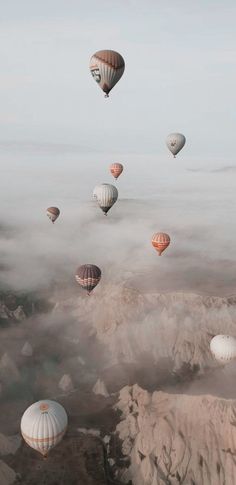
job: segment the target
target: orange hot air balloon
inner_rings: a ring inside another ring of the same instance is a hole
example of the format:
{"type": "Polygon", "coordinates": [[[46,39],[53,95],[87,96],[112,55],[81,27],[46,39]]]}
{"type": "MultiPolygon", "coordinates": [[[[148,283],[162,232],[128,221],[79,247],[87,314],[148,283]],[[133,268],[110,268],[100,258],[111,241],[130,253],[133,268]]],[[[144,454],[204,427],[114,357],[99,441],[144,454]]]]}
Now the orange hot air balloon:
{"type": "Polygon", "coordinates": [[[110,171],[114,178],[116,179],[120,176],[123,171],[123,165],[120,163],[113,163],[110,167],[110,171]]]}
{"type": "Polygon", "coordinates": [[[170,243],[170,237],[168,234],[164,233],[155,233],[152,238],[152,244],[154,248],[158,251],[159,255],[160,257],[162,253],[169,245],[170,243]]]}

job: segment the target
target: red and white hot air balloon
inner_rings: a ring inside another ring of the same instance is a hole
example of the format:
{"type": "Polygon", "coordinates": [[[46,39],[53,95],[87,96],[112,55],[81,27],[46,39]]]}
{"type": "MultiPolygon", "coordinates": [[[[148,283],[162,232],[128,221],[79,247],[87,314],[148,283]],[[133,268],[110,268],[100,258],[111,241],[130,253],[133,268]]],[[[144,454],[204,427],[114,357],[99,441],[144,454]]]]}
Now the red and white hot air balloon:
{"type": "Polygon", "coordinates": [[[169,245],[170,243],[170,237],[168,234],[159,232],[161,233],[155,233],[152,238],[152,244],[154,248],[158,251],[160,257],[162,253],[169,245]]]}
{"type": "Polygon", "coordinates": [[[118,162],[114,163],[110,166],[110,171],[114,178],[116,179],[120,176],[123,171],[123,165],[120,163],[116,163],[118,162]]]}

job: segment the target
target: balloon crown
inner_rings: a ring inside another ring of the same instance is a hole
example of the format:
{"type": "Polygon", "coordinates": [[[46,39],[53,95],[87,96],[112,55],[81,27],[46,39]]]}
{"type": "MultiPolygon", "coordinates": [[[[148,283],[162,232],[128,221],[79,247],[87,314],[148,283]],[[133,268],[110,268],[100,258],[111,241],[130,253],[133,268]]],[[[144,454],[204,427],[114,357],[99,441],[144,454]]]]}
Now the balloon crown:
{"type": "Polygon", "coordinates": [[[45,403],[41,403],[40,406],[40,410],[43,412],[47,411],[49,409],[49,405],[45,403]]]}

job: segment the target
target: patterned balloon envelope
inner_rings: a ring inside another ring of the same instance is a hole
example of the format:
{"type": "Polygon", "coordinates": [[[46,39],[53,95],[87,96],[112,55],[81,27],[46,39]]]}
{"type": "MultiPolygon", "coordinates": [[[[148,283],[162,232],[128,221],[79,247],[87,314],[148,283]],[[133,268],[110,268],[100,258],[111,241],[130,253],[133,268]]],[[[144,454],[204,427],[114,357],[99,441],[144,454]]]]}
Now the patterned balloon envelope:
{"type": "Polygon", "coordinates": [[[101,271],[99,267],[95,265],[91,264],[86,264],[79,267],[76,272],[75,278],[77,282],[83,289],[87,290],[87,294],[89,295],[92,290],[96,287],[99,282],[101,278],[101,271]]]}
{"type": "Polygon", "coordinates": [[[170,243],[170,237],[168,234],[159,232],[161,233],[155,233],[152,238],[152,244],[154,248],[158,251],[160,257],[162,253],[169,245],[170,243]]]}
{"type": "Polygon", "coordinates": [[[90,62],[89,68],[92,75],[94,79],[105,94],[105,97],[108,97],[111,90],[115,86],[122,76],[124,72],[125,67],[125,63],[123,58],[118,52],[111,50],[102,50],[97,52],[91,57],[90,62]]]}
{"type": "Polygon", "coordinates": [[[47,210],[47,215],[52,222],[53,224],[59,216],[60,214],[60,210],[56,207],[49,207],[47,210]]]}
{"type": "Polygon", "coordinates": [[[110,166],[110,171],[114,178],[116,179],[120,176],[123,171],[123,165],[120,163],[116,163],[118,162],[114,163],[110,166]]]}

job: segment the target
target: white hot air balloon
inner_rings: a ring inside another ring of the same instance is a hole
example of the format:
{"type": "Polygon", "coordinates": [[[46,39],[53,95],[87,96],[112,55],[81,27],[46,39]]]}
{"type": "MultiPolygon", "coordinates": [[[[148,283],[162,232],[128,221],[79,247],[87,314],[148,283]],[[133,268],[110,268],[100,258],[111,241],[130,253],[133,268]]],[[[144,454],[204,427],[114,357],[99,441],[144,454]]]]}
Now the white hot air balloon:
{"type": "Polygon", "coordinates": [[[116,201],[118,197],[118,191],[116,187],[110,184],[105,184],[105,183],[98,186],[96,186],[93,192],[93,197],[97,202],[100,208],[101,208],[105,215],[107,215],[107,213],[114,204],[116,201]]]}
{"type": "Polygon", "coordinates": [[[210,343],[210,349],[212,353],[216,360],[222,363],[226,363],[236,358],[236,340],[234,337],[227,335],[217,335],[212,338],[212,339],[210,343]]]}
{"type": "Polygon", "coordinates": [[[166,142],[167,146],[171,152],[174,156],[174,159],[176,156],[179,152],[184,146],[186,141],[186,139],[184,135],[179,133],[173,133],[169,135],[168,136],[166,142]]]}
{"type": "Polygon", "coordinates": [[[57,402],[49,400],[42,400],[44,401],[39,401],[31,405],[24,413],[21,420],[21,433],[26,443],[32,448],[40,452],[43,456],[47,456],[48,452],[60,442],[67,429],[68,421],[67,415],[63,407],[57,402]]]}

